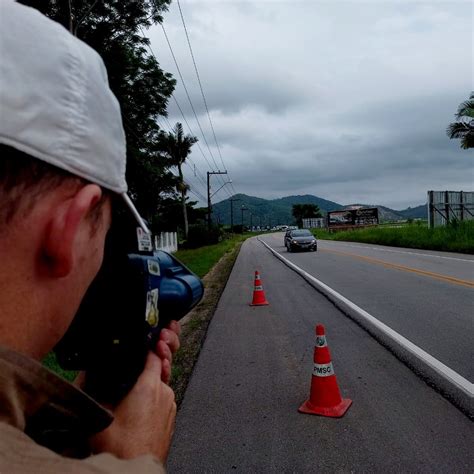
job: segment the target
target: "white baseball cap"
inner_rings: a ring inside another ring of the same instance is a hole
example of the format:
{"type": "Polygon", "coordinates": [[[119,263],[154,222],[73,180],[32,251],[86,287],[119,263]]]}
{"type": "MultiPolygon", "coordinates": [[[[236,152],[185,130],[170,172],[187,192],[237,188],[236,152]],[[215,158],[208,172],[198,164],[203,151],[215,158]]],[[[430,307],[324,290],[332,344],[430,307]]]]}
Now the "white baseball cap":
{"type": "Polygon", "coordinates": [[[11,0],[0,0],[0,142],[119,194],[145,232],[149,230],[128,195],[125,177],[126,159],[126,143],[119,103],[109,87],[106,69],[98,53],[67,31],[63,26],[49,19],[36,10],[11,0]]]}

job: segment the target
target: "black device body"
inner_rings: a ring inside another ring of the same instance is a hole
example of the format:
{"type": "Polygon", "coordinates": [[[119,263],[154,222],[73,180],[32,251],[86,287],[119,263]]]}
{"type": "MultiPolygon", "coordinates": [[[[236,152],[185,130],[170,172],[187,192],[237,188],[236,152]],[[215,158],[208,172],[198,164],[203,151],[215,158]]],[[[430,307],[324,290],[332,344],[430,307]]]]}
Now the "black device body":
{"type": "Polygon", "coordinates": [[[142,371],[148,351],[154,349],[161,330],[172,320],[178,320],[200,301],[204,292],[201,280],[173,256],[163,251],[137,252],[136,227],[118,220],[112,227],[107,237],[103,264],[98,274],[88,290],[70,327],[55,349],[59,364],[65,369],[86,371],[85,392],[101,402],[116,403],[129,391],[142,371]]]}

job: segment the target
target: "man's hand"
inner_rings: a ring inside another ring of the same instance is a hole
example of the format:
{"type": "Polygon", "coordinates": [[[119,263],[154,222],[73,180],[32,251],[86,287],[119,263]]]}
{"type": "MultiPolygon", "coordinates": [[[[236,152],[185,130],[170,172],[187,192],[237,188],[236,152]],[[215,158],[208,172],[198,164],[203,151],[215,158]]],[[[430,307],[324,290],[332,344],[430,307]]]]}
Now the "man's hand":
{"type": "Polygon", "coordinates": [[[180,324],[176,321],[171,321],[169,325],[161,331],[154,353],[149,354],[143,371],[133,388],[115,408],[108,407],[114,413],[114,421],[107,429],[97,434],[91,438],[91,447],[95,453],[106,452],[114,454],[119,458],[130,459],[145,454],[152,454],[165,464],[174,429],[174,425],[176,414],[176,406],[172,389],[168,385],[171,374],[172,355],[180,348],[179,336],[181,332],[180,324]]]}
{"type": "MultiPolygon", "coordinates": [[[[106,452],[111,453],[122,459],[129,459],[146,454],[151,454],[165,463],[168,453],[173,433],[176,414],[176,405],[173,391],[163,380],[163,366],[166,360],[170,363],[168,357],[162,359],[153,353],[149,353],[144,370],[138,379],[135,385],[123,400],[112,410],[115,418],[111,425],[105,430],[91,438],[91,446],[95,453],[106,452]]],[[[166,344],[171,353],[173,345],[168,346],[160,337],[161,342],[166,344]]],[[[176,340],[170,336],[173,342],[169,344],[175,344],[176,340]]],[[[177,340],[177,332],[171,330],[175,335],[177,340]]]]}
{"type": "MultiPolygon", "coordinates": [[[[172,320],[167,327],[161,330],[159,339],[155,349],[155,352],[162,361],[161,379],[164,383],[169,384],[171,373],[171,368],[173,355],[177,352],[180,346],[180,342],[179,337],[181,333],[181,327],[179,322],[172,320]]],[[[86,374],[85,372],[80,372],[74,381],[74,385],[81,389],[84,389],[86,374]]]]}
{"type": "Polygon", "coordinates": [[[170,380],[171,374],[172,355],[177,352],[180,346],[179,336],[181,332],[181,328],[179,322],[175,321],[171,321],[167,328],[162,329],[160,335],[155,351],[158,356],[162,361],[162,366],[161,379],[164,383],[168,384],[170,380]]]}

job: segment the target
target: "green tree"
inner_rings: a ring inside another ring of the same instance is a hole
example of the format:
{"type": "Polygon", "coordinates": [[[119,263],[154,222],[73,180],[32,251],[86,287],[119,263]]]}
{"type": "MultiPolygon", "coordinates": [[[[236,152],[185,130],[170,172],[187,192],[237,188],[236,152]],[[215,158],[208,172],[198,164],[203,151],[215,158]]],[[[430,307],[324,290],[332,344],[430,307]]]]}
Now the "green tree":
{"type": "Polygon", "coordinates": [[[178,167],[178,182],[176,186],[177,191],[181,194],[181,201],[184,223],[184,231],[186,240],[188,236],[188,222],[186,200],[186,194],[189,188],[189,186],[185,183],[182,170],[182,166],[190,153],[192,147],[198,140],[196,137],[184,134],[183,128],[181,123],[177,122],[171,132],[167,133],[164,142],[164,151],[169,158],[173,166],[178,167]]]}
{"type": "Polygon", "coordinates": [[[461,139],[461,148],[465,149],[474,148],[474,92],[471,92],[469,99],[460,104],[457,112],[455,116],[458,121],[450,124],[446,131],[450,139],[461,139]]]}
{"type": "Polygon", "coordinates": [[[316,204],[294,204],[292,207],[292,214],[298,226],[302,228],[302,220],[308,218],[314,218],[323,217],[319,208],[316,204]]]}
{"type": "MultiPolygon", "coordinates": [[[[157,214],[155,214],[152,225],[156,229],[159,231],[175,231],[178,227],[182,227],[182,215],[183,213],[181,201],[172,197],[164,197],[160,203],[157,214]]],[[[187,198],[186,203],[188,222],[189,226],[200,224],[204,224],[206,220],[207,208],[196,208],[197,201],[191,201],[187,198]]]]}
{"type": "Polygon", "coordinates": [[[21,0],[24,4],[35,7],[46,15],[60,23],[98,52],[103,59],[107,69],[110,86],[120,103],[127,142],[127,179],[131,194],[141,212],[150,220],[156,212],[163,199],[174,195],[175,179],[169,169],[171,165],[167,159],[161,152],[164,134],[157,123],[158,116],[167,116],[166,108],[176,82],[170,74],[163,71],[154,57],[147,48],[149,43],[142,33],[153,24],[159,23],[163,20],[162,13],[167,10],[171,0],[148,0],[134,1],[98,0],[21,0]]]}

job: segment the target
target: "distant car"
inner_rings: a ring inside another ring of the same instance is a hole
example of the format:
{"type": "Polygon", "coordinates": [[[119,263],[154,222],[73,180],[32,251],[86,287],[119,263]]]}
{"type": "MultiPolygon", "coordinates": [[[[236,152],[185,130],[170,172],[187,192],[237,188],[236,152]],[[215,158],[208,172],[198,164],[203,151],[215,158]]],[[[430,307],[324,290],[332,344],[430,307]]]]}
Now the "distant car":
{"type": "Polygon", "coordinates": [[[285,239],[285,245],[289,253],[296,250],[304,250],[317,251],[317,241],[313,234],[307,229],[298,229],[296,230],[290,230],[286,232],[285,239]]]}

